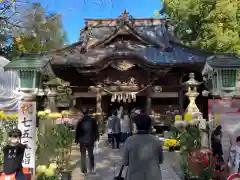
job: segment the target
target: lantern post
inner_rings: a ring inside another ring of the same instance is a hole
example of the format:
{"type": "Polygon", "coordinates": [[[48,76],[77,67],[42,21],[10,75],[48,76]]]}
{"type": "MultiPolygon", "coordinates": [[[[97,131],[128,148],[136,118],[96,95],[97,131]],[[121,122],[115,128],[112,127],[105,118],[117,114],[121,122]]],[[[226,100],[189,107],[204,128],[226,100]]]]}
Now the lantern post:
{"type": "Polygon", "coordinates": [[[27,55],[22,55],[12,61],[4,67],[4,71],[17,71],[19,76],[19,90],[22,95],[19,101],[19,107],[18,111],[19,115],[18,123],[18,127],[22,132],[22,136],[21,143],[27,145],[24,155],[23,162],[22,164],[24,168],[28,168],[32,171],[32,175],[35,176],[36,156],[36,140],[37,136],[36,131],[36,116],[37,112],[36,107],[36,96],[42,95],[41,87],[42,88],[41,82],[41,78],[43,71],[46,67],[48,63],[48,59],[43,57],[43,55],[29,54],[25,54],[27,55]]]}

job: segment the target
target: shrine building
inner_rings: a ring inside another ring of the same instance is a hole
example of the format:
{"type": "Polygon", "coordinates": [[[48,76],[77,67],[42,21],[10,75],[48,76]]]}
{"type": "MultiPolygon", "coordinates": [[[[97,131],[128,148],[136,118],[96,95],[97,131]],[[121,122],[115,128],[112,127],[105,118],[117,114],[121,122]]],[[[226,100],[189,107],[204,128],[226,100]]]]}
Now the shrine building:
{"type": "MultiPolygon", "coordinates": [[[[148,113],[165,114],[169,109],[171,104],[171,109],[183,113],[189,102],[184,94],[186,90],[182,83],[188,80],[189,73],[195,73],[195,77],[198,81],[202,81],[202,77],[201,73],[204,67],[207,57],[211,55],[210,53],[185,46],[177,41],[174,37],[170,26],[167,19],[153,19],[147,18],[135,19],[125,11],[120,16],[114,19],[85,19],[85,26],[80,32],[80,38],[78,42],[58,50],[35,55],[35,59],[41,58],[47,60],[50,68],[55,76],[65,81],[69,82],[72,90],[73,104],[77,109],[88,107],[94,112],[101,114],[105,114],[109,113],[114,109],[123,106],[128,109],[136,107],[145,108],[148,113]]],[[[207,98],[200,96],[196,99],[200,111],[207,113],[207,111],[203,105],[207,102],[207,98]]],[[[32,56],[25,54],[22,59],[32,56]]],[[[200,87],[200,92],[205,87],[200,87]]],[[[36,59],[35,63],[39,62],[36,59]]]]}

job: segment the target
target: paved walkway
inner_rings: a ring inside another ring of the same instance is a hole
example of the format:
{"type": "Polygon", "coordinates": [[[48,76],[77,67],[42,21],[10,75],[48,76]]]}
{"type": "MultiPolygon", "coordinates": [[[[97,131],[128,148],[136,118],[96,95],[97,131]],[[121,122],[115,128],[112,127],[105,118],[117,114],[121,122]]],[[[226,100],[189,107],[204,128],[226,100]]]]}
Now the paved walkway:
{"type": "MultiPolygon", "coordinates": [[[[121,165],[121,151],[116,150],[112,150],[111,148],[106,147],[106,139],[107,139],[104,135],[100,140],[100,151],[96,156],[95,154],[96,168],[96,175],[89,175],[84,179],[84,177],[80,177],[80,155],[79,148],[76,146],[73,147],[72,155],[71,160],[72,178],[72,180],[109,180],[113,180],[114,175],[114,171],[116,175],[117,174],[121,165]]],[[[162,179],[165,180],[181,180],[173,169],[172,166],[169,161],[171,160],[169,155],[168,152],[164,152],[164,162],[161,166],[162,172],[162,179]]],[[[123,176],[123,178],[125,173],[124,171],[123,176]]]]}

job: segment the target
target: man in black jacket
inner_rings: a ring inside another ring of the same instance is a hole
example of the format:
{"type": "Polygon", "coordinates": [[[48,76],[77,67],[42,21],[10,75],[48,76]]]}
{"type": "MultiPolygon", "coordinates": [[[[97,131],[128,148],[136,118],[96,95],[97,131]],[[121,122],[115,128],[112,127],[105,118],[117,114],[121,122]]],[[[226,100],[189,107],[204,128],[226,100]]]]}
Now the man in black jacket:
{"type": "Polygon", "coordinates": [[[86,175],[87,174],[86,159],[86,151],[88,151],[88,155],[90,163],[90,171],[93,172],[94,170],[95,165],[94,158],[93,149],[94,151],[94,145],[95,141],[99,140],[99,134],[97,121],[89,116],[89,111],[88,109],[84,109],[83,112],[83,118],[78,121],[80,122],[77,123],[75,139],[76,143],[78,143],[80,144],[81,162],[81,169],[82,173],[86,175]]]}

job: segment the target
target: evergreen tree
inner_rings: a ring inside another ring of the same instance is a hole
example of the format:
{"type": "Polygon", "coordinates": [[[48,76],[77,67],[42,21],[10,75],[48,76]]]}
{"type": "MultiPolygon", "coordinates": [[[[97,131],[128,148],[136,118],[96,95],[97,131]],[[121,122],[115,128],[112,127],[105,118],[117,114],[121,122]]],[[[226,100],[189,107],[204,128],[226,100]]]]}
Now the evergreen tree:
{"type": "Polygon", "coordinates": [[[240,54],[240,0],[214,0],[216,1],[208,0],[165,0],[163,8],[160,12],[167,14],[174,29],[175,33],[174,35],[184,43],[184,44],[208,50],[215,52],[227,52],[240,54]]]}

